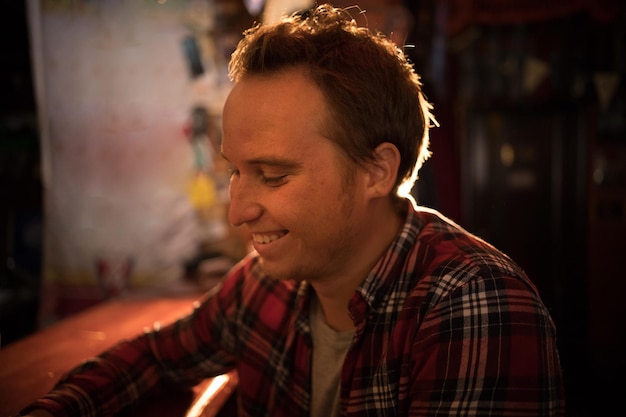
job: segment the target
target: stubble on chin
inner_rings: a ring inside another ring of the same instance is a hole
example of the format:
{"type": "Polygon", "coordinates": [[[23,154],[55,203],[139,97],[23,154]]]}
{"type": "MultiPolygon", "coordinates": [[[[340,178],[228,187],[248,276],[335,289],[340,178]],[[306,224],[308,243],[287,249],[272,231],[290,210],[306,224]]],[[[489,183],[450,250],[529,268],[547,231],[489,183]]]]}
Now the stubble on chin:
{"type": "Polygon", "coordinates": [[[265,277],[271,280],[278,281],[283,281],[288,280],[292,277],[288,277],[286,273],[281,273],[274,268],[271,268],[271,266],[268,266],[267,263],[263,257],[259,257],[259,266],[262,272],[265,277]]]}

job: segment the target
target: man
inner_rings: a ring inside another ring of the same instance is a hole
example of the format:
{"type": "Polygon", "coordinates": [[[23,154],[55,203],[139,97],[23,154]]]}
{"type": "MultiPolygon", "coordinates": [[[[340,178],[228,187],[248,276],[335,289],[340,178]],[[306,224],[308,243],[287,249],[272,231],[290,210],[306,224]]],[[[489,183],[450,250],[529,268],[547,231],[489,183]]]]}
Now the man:
{"type": "Polygon", "coordinates": [[[564,414],[563,390],[553,323],[534,286],[514,261],[434,211],[417,207],[407,196],[419,168],[428,155],[428,129],[432,119],[417,76],[401,52],[389,41],[356,26],[347,12],[324,5],[308,13],[250,29],[233,55],[230,70],[235,83],[224,108],[222,154],[232,164],[230,222],[249,231],[255,251],[230,272],[217,292],[207,296],[192,314],[172,325],[121,344],[68,374],[49,395],[25,409],[23,413],[63,415],[110,415],[129,408],[144,393],[163,380],[189,385],[236,368],[239,374],[238,402],[239,416],[349,416],[382,415],[415,416],[556,416],[564,414]]]}

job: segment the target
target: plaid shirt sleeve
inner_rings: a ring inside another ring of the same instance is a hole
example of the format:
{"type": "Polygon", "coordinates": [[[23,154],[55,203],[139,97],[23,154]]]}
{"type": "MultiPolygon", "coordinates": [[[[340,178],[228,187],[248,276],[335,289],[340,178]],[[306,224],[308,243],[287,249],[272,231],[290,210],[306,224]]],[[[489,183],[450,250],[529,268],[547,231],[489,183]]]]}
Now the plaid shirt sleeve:
{"type": "MultiPolygon", "coordinates": [[[[214,291],[206,295],[191,314],[165,327],[158,326],[131,340],[121,342],[97,357],[87,360],[64,376],[53,390],[21,411],[22,416],[35,409],[44,409],[56,416],[78,416],[83,417],[110,416],[129,413],[141,398],[160,383],[173,382],[179,386],[192,386],[207,378],[238,369],[243,383],[239,390],[249,394],[252,401],[257,401],[271,411],[276,404],[267,400],[266,390],[275,391],[279,389],[280,373],[290,382],[308,377],[302,372],[292,372],[290,367],[281,362],[286,348],[281,342],[285,333],[293,335],[295,315],[291,311],[299,299],[297,283],[258,279],[259,269],[255,257],[247,257],[240,262],[214,291]],[[268,369],[268,363],[274,364],[268,369]]],[[[301,383],[290,385],[291,394],[307,389],[301,383]]],[[[298,356],[302,364],[307,365],[306,353],[298,356]]],[[[277,399],[284,408],[288,401],[277,399]]]]}
{"type": "MultiPolygon", "coordinates": [[[[233,336],[233,326],[229,325],[226,318],[233,310],[223,304],[222,297],[215,295],[222,286],[218,286],[199,303],[192,313],[163,328],[158,323],[134,339],[122,341],[98,356],[84,361],[61,378],[52,391],[23,409],[19,415],[24,415],[35,409],[44,409],[56,416],[92,417],[117,415],[130,412],[140,398],[161,383],[168,382],[190,387],[209,377],[215,376],[232,370],[234,366],[233,356],[219,346],[229,346],[232,352],[233,336]]],[[[246,264],[244,260],[232,270],[231,283],[241,282],[242,270],[246,264]]]]}
{"type": "Polygon", "coordinates": [[[430,301],[429,308],[421,310],[419,331],[412,343],[412,383],[410,387],[410,416],[439,416],[462,415],[485,416],[556,416],[564,414],[562,384],[554,328],[546,309],[525,283],[517,278],[499,275],[480,269],[467,274],[463,273],[464,265],[451,262],[440,271],[452,279],[437,290],[430,301]],[[462,283],[453,284],[455,275],[466,275],[462,283]]]}

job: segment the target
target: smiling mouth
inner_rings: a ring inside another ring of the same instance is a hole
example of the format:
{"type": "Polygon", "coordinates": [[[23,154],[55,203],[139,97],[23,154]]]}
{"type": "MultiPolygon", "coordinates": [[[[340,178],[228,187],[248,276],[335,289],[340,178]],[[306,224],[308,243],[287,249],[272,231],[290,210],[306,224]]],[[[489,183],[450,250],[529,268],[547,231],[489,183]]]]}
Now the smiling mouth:
{"type": "Polygon", "coordinates": [[[252,234],[252,239],[255,243],[262,244],[267,244],[277,240],[281,238],[288,233],[285,231],[283,232],[274,233],[268,234],[252,234]]]}

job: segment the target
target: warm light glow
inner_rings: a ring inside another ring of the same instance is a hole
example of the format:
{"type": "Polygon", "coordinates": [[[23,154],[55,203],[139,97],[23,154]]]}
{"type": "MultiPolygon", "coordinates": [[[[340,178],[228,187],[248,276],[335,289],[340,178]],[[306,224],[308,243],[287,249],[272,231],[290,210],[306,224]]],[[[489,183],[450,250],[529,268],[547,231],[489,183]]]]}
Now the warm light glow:
{"type": "Polygon", "coordinates": [[[214,377],[211,381],[187,412],[185,417],[201,417],[205,415],[205,411],[209,405],[211,401],[213,401],[219,392],[223,390],[231,381],[233,377],[231,374],[224,374],[214,377]]]}

